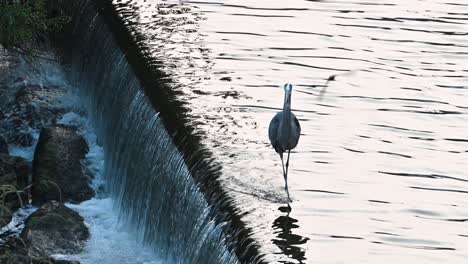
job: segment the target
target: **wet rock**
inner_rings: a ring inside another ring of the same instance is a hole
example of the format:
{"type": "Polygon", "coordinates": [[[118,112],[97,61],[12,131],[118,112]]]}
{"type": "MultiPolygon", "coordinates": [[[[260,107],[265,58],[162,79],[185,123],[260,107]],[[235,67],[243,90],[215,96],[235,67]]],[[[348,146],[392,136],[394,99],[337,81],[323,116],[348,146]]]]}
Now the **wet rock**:
{"type": "Polygon", "coordinates": [[[8,145],[4,136],[2,135],[0,135],[0,154],[9,154],[8,145]]]}
{"type": "Polygon", "coordinates": [[[11,100],[2,109],[3,117],[0,123],[0,133],[4,134],[8,143],[24,146],[31,146],[34,142],[32,135],[33,130],[42,128],[47,125],[54,124],[64,114],[65,110],[63,107],[60,107],[60,99],[64,96],[66,91],[63,87],[55,86],[29,85],[22,84],[22,87],[16,92],[11,100]]]}
{"type": "Polygon", "coordinates": [[[0,263],[3,264],[80,264],[76,261],[56,260],[46,256],[42,257],[35,257],[31,256],[29,249],[25,243],[21,238],[14,237],[10,237],[0,248],[0,263]]]}
{"type": "Polygon", "coordinates": [[[89,238],[89,232],[87,227],[85,226],[83,218],[76,212],[70,209],[64,205],[56,201],[50,201],[42,206],[28,217],[25,222],[25,227],[20,235],[23,240],[29,249],[30,255],[36,257],[45,256],[49,256],[53,254],[74,254],[78,253],[83,249],[85,241],[89,238]]]}
{"type": "Polygon", "coordinates": [[[8,224],[11,220],[13,211],[15,211],[28,201],[26,193],[16,193],[16,191],[22,191],[28,184],[30,169],[27,161],[20,157],[15,157],[4,154],[0,154],[0,198],[4,197],[4,203],[2,207],[0,207],[0,227],[8,224]]]}
{"type": "Polygon", "coordinates": [[[90,181],[90,177],[84,174],[81,162],[88,151],[88,147],[84,139],[78,132],[77,127],[65,125],[53,125],[42,129],[37,146],[35,151],[33,165],[33,176],[32,199],[33,204],[40,205],[51,200],[78,202],[90,199],[94,196],[94,191],[89,185],[90,181]]]}

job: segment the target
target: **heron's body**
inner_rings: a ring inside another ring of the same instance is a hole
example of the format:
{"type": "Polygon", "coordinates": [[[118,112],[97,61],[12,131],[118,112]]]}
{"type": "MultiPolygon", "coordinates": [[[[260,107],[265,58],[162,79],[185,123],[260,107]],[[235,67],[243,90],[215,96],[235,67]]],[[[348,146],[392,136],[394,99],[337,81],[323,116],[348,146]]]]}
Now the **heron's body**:
{"type": "Polygon", "coordinates": [[[299,140],[301,129],[299,122],[295,115],[292,112],[290,117],[292,121],[286,121],[286,124],[282,123],[284,114],[283,111],[276,114],[272,120],[269,127],[269,136],[271,144],[277,153],[283,153],[289,150],[294,149],[297,145],[299,140]],[[288,127],[287,123],[291,123],[288,127]]]}
{"type": "Polygon", "coordinates": [[[271,121],[269,127],[269,137],[271,144],[275,150],[280,156],[282,162],[283,170],[283,174],[285,181],[285,188],[288,196],[288,200],[290,200],[288,188],[287,177],[289,162],[290,151],[296,147],[298,143],[300,137],[301,129],[299,122],[295,115],[291,111],[291,101],[292,85],[287,83],[284,87],[285,91],[285,97],[284,101],[283,110],[275,115],[271,121]],[[286,165],[284,167],[283,155],[286,151],[288,154],[286,165]]]}

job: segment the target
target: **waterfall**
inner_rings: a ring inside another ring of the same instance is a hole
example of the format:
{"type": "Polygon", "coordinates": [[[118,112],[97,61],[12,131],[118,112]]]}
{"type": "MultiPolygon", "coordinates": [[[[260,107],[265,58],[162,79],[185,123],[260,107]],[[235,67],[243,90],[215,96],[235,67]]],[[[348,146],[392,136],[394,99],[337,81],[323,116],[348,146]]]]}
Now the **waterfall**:
{"type": "Polygon", "coordinates": [[[98,138],[104,150],[106,187],[114,201],[114,206],[119,210],[123,223],[130,225],[144,243],[156,248],[159,253],[170,262],[181,263],[239,263],[238,258],[226,239],[223,222],[216,221],[217,209],[211,205],[192,175],[186,161],[163,124],[160,116],[146,95],[141,82],[127,60],[105,20],[95,11],[95,7],[87,3],[76,22],[75,37],[79,40],[74,40],[69,62],[69,78],[87,109],[94,124],[98,138]]]}

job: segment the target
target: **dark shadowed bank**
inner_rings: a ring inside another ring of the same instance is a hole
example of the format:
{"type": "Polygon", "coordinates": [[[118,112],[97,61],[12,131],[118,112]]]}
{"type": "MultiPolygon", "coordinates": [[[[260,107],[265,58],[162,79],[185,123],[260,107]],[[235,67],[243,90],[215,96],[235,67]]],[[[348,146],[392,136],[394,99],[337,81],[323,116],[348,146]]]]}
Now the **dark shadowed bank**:
{"type": "MultiPolygon", "coordinates": [[[[104,137],[103,142],[106,155],[106,166],[107,174],[117,175],[115,179],[110,179],[110,191],[121,204],[121,212],[141,230],[143,239],[150,243],[164,244],[168,247],[183,247],[198,240],[217,238],[212,241],[197,241],[201,244],[185,254],[200,254],[182,259],[194,261],[200,261],[207,257],[203,254],[216,254],[218,243],[224,243],[229,252],[234,252],[241,263],[264,263],[256,241],[251,238],[251,232],[241,219],[240,211],[234,206],[231,198],[218,181],[220,166],[209,150],[200,144],[201,131],[195,131],[191,125],[195,120],[188,120],[186,114],[191,110],[186,108],[177,91],[172,89],[166,75],[160,70],[157,62],[153,61],[147,55],[148,51],[138,40],[144,38],[131,30],[122,18],[125,14],[125,3],[113,3],[109,1],[100,0],[96,1],[76,1],[72,7],[68,1],[53,1],[60,11],[70,14],[73,18],[71,24],[64,29],[65,34],[56,36],[57,46],[61,48],[66,59],[66,63],[71,66],[71,78],[75,81],[74,86],[84,90],[83,95],[97,114],[93,118],[98,125],[98,137],[104,137]],[[149,163],[178,162],[176,154],[158,153],[168,149],[154,133],[167,134],[182,156],[182,163],[174,167],[150,167],[149,163]],[[205,203],[200,201],[194,204],[190,201],[182,205],[174,204],[187,199],[187,190],[194,192],[200,191],[209,208],[199,208],[205,203]],[[196,185],[195,189],[176,181],[188,181],[185,178],[178,180],[175,174],[182,174],[185,166],[196,185]],[[153,120],[154,114],[143,106],[147,101],[159,114],[159,120],[153,120]],[[144,92],[147,98],[138,98],[139,92],[144,92]],[[158,126],[160,121],[167,132],[162,131],[158,126]],[[166,227],[166,236],[160,233],[166,227]],[[147,122],[133,123],[140,119],[147,122]],[[222,234],[215,235],[219,228],[222,234]],[[202,217],[195,214],[207,214],[202,217]],[[142,172],[150,175],[144,176],[142,172]]],[[[220,253],[225,260],[231,259],[224,253],[220,253]]]]}

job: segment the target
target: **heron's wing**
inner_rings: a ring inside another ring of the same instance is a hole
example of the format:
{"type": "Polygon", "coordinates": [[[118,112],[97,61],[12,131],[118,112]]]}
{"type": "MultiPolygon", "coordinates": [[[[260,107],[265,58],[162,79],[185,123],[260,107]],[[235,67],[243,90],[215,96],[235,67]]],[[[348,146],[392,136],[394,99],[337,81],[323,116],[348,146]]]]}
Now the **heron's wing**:
{"type": "Polygon", "coordinates": [[[299,141],[299,140],[301,133],[301,127],[299,121],[295,115],[293,113],[292,116],[292,127],[290,141],[290,148],[292,149],[296,147],[299,141]]]}
{"type": "Polygon", "coordinates": [[[295,115],[293,113],[293,120],[298,129],[299,135],[301,131],[301,127],[299,121],[295,115]]]}
{"type": "Polygon", "coordinates": [[[276,150],[276,146],[278,138],[278,129],[279,127],[282,114],[282,112],[279,112],[274,116],[269,125],[269,131],[268,129],[269,134],[269,138],[272,145],[276,150]]]}

